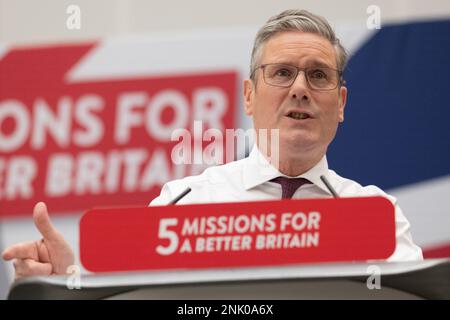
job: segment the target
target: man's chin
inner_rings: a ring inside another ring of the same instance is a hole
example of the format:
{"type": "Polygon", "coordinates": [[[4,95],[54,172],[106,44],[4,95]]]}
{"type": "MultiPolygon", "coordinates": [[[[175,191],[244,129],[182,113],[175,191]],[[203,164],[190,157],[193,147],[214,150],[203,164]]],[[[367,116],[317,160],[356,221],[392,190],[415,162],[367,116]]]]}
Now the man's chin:
{"type": "Polygon", "coordinates": [[[304,151],[308,151],[313,149],[318,146],[319,138],[315,137],[310,134],[304,134],[301,133],[297,134],[292,134],[285,137],[280,137],[280,150],[286,151],[290,150],[299,152],[304,151]]]}

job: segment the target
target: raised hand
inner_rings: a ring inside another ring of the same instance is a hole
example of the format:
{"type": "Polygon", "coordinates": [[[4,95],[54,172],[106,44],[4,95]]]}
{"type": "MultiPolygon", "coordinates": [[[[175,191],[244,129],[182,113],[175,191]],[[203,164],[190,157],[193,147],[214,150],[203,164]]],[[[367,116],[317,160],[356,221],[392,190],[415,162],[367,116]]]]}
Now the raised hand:
{"type": "Polygon", "coordinates": [[[74,263],[74,255],[70,246],[59,231],[51,223],[45,203],[39,201],[35,206],[33,210],[33,218],[36,226],[43,238],[40,240],[25,242],[16,244],[6,249],[2,255],[3,259],[8,261],[12,259],[15,270],[15,275],[16,279],[21,277],[42,275],[65,274],[68,267],[74,263]]]}

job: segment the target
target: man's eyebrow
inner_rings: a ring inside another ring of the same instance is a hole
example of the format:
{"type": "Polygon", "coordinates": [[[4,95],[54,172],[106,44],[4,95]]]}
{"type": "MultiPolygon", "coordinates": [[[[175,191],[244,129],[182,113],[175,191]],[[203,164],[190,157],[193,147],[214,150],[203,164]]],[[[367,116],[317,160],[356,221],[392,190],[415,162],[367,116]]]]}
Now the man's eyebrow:
{"type": "Polygon", "coordinates": [[[324,62],[316,60],[311,60],[313,61],[308,61],[305,65],[305,66],[310,67],[320,67],[331,68],[335,68],[335,67],[324,62]]]}

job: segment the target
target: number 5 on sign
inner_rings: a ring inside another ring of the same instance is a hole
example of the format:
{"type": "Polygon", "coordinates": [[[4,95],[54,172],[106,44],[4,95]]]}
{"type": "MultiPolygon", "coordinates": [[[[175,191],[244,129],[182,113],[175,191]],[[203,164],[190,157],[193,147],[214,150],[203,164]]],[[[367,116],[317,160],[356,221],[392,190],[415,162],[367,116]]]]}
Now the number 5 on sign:
{"type": "Polygon", "coordinates": [[[178,246],[179,240],[177,233],[174,231],[168,230],[169,227],[175,227],[178,223],[178,219],[174,218],[169,219],[161,219],[160,221],[158,235],[158,239],[165,239],[169,240],[169,244],[166,246],[158,245],[156,248],[156,252],[161,255],[169,255],[173,254],[176,250],[178,246]]]}

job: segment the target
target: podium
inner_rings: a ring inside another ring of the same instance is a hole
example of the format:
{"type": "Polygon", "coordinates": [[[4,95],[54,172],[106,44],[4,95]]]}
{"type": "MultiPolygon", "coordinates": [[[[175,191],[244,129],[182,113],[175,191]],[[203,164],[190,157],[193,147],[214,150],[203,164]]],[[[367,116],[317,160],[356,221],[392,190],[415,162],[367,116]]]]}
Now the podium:
{"type": "Polygon", "coordinates": [[[183,299],[268,299],[272,300],[281,299],[450,299],[450,259],[429,259],[423,261],[394,263],[384,262],[362,263],[338,263],[304,264],[283,266],[265,267],[165,271],[100,273],[81,276],[81,289],[67,289],[67,276],[33,277],[17,280],[11,287],[8,299],[170,299],[183,299]],[[381,289],[368,289],[367,282],[374,267],[379,271],[381,289]]]}
{"type": "Polygon", "coordinates": [[[230,300],[247,299],[450,299],[450,259],[437,259],[396,263],[386,262],[396,248],[395,208],[390,201],[381,197],[286,200],[154,207],[94,209],[86,213],[80,221],[80,259],[86,270],[96,272],[77,279],[73,276],[32,277],[16,281],[10,291],[8,299],[169,299],[173,300],[210,299],[230,300]],[[79,285],[81,289],[70,289],[79,285]]]}

